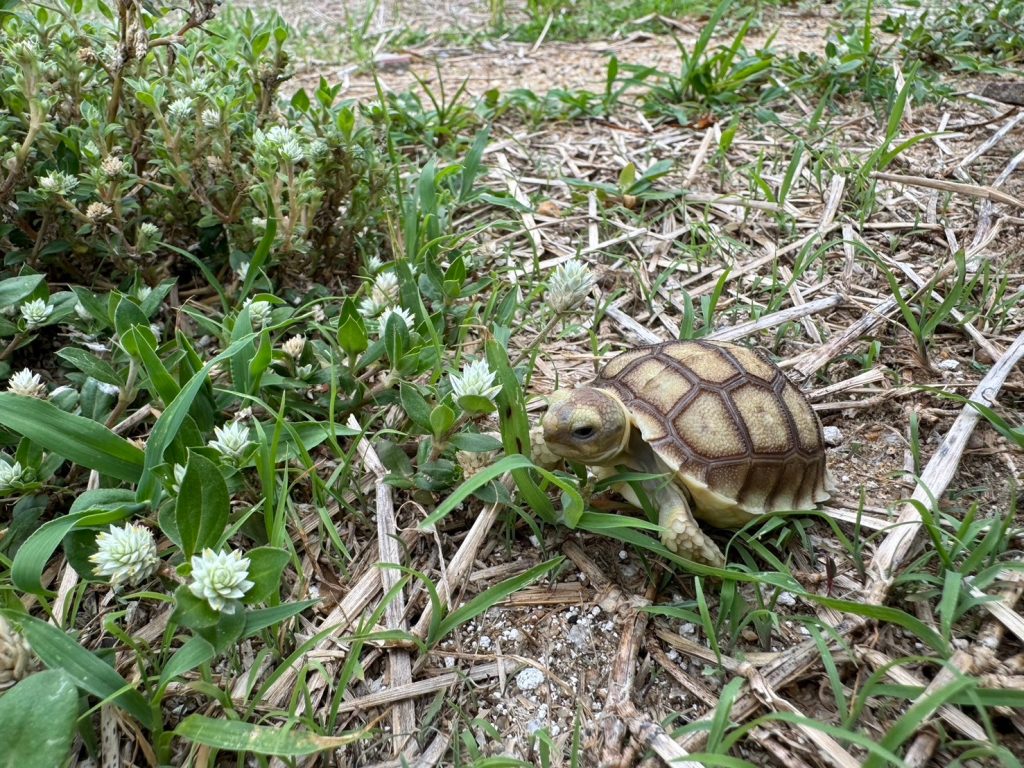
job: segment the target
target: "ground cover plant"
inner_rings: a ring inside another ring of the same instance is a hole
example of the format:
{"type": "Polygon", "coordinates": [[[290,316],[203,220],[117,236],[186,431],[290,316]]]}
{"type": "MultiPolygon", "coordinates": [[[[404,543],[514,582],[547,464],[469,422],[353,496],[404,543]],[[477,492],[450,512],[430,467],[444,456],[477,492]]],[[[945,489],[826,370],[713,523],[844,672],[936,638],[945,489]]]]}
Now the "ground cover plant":
{"type": "Polygon", "coordinates": [[[962,3],[905,8],[855,0],[831,6],[666,3],[473,5],[491,32],[466,34],[433,6],[347,8],[340,35],[353,42],[341,62],[318,61],[323,41],[299,33],[323,11],[297,3],[273,13],[235,6],[9,1],[0,3],[0,734],[1,764],[472,766],[786,765],[1017,766],[1024,751],[1020,479],[1024,186],[1023,89],[1010,73],[1023,53],[1017,5],[962,3]],[[807,393],[825,424],[836,494],[821,510],[713,533],[729,560],[721,570],[686,562],[661,546],[654,524],[576,466],[550,466],[532,448],[546,393],[590,379],[600,359],[637,344],[673,338],[724,339],[765,349],[807,393]]]}

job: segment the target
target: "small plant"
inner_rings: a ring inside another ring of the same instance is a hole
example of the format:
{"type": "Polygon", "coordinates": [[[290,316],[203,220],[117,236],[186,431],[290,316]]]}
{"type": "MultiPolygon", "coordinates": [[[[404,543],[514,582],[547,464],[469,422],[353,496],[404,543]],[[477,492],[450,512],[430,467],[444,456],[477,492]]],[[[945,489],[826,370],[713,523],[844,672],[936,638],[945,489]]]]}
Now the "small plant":
{"type": "Polygon", "coordinates": [[[773,64],[773,55],[764,49],[750,55],[742,45],[754,16],[748,15],[734,35],[730,44],[711,49],[711,39],[733,4],[733,0],[719,0],[691,50],[677,40],[680,56],[679,73],[660,73],[648,67],[623,66],[624,70],[631,73],[634,83],[648,83],[643,102],[650,113],[669,117],[682,125],[689,124],[708,111],[727,110],[745,102],[756,101],[762,84],[773,64]]]}

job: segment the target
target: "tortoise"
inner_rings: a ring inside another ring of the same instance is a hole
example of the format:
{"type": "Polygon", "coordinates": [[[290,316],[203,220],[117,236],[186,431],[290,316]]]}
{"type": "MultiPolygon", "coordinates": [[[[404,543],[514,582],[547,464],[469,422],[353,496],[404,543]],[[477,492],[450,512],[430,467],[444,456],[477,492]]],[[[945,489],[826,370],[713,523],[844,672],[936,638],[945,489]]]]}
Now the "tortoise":
{"type": "MultiPolygon", "coordinates": [[[[726,561],[720,549],[701,529],[694,517],[719,527],[738,528],[755,517],[784,510],[809,510],[829,497],[830,483],[826,467],[822,426],[806,398],[775,364],[757,350],[734,344],[701,340],[665,342],[624,352],[610,359],[590,385],[554,392],[541,423],[544,448],[559,458],[591,465],[599,477],[613,476],[616,465],[660,476],[640,482],[644,492],[659,511],[661,538],[666,547],[689,560],[721,567],[726,561]]],[[[641,506],[637,494],[626,484],[617,489],[632,505],[641,506]]]]}

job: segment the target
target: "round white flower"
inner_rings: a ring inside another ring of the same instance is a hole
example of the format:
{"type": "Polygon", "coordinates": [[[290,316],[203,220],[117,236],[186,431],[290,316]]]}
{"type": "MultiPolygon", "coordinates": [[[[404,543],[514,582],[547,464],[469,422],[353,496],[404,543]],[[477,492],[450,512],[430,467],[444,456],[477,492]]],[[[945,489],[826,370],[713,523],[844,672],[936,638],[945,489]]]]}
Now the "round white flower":
{"type": "Polygon", "coordinates": [[[8,391],[12,393],[28,397],[32,397],[41,398],[46,392],[46,387],[40,376],[29,369],[25,368],[11,376],[8,382],[8,391]]]}
{"type": "Polygon", "coordinates": [[[192,580],[188,587],[195,596],[206,600],[214,611],[223,611],[228,600],[239,600],[255,583],[247,579],[250,561],[242,556],[241,552],[234,550],[228,553],[216,552],[208,548],[199,555],[192,557],[192,580]]]}
{"type": "Polygon", "coordinates": [[[237,461],[243,458],[251,442],[249,428],[240,422],[235,421],[223,427],[214,427],[216,437],[207,444],[223,456],[228,459],[237,461]]]}
{"type": "Polygon", "coordinates": [[[494,375],[485,360],[480,360],[466,364],[461,374],[450,374],[450,380],[452,391],[457,399],[466,396],[475,396],[493,400],[502,389],[501,385],[494,385],[494,375]]]}
{"type": "Polygon", "coordinates": [[[301,335],[297,335],[290,338],[282,344],[282,349],[285,354],[293,359],[299,359],[302,355],[305,347],[306,341],[305,337],[301,335]]]}
{"type": "Polygon", "coordinates": [[[409,331],[415,326],[415,321],[410,312],[403,308],[393,306],[385,308],[378,319],[379,333],[383,335],[390,317],[395,316],[399,317],[409,331]]]}
{"type": "Polygon", "coordinates": [[[54,308],[42,299],[35,299],[24,303],[20,307],[20,312],[29,329],[42,325],[52,313],[54,308]]]}
{"type": "Polygon", "coordinates": [[[25,478],[26,472],[19,462],[15,461],[12,465],[4,462],[0,462],[0,492],[4,492],[17,490],[25,478]]]}
{"type": "Polygon", "coordinates": [[[574,308],[587,297],[594,285],[594,278],[590,269],[585,263],[576,259],[572,259],[558,266],[548,283],[547,300],[554,310],[559,313],[566,312],[574,308]]]}
{"type": "Polygon", "coordinates": [[[389,303],[394,303],[398,301],[400,291],[398,278],[396,273],[392,271],[379,273],[376,278],[374,284],[374,291],[387,298],[389,303]]]}
{"type": "Polygon", "coordinates": [[[38,187],[39,191],[63,197],[71,194],[78,185],[78,179],[60,171],[53,171],[38,180],[38,187]]]}
{"type": "Polygon", "coordinates": [[[255,301],[247,299],[244,305],[249,308],[249,314],[252,325],[255,330],[267,325],[270,321],[273,307],[270,302],[261,300],[255,301]]]}
{"type": "Polygon", "coordinates": [[[192,112],[192,100],[186,97],[174,100],[169,106],[167,111],[168,119],[172,124],[183,122],[189,118],[192,112]]]}
{"type": "Polygon", "coordinates": [[[138,583],[146,579],[154,573],[159,565],[159,561],[155,539],[147,527],[137,524],[129,523],[122,527],[110,526],[109,531],[99,533],[96,538],[97,550],[89,559],[95,565],[94,572],[96,576],[109,576],[110,583],[115,586],[124,583],[138,583]]]}

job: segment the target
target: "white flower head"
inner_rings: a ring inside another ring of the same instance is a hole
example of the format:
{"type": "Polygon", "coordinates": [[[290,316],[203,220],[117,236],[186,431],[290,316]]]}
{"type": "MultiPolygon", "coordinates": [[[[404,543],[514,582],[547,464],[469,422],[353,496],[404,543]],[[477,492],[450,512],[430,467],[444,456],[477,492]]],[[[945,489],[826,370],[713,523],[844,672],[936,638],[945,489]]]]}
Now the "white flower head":
{"type": "Polygon", "coordinates": [[[137,287],[136,292],[136,297],[141,301],[145,301],[152,292],[152,288],[148,285],[142,284],[137,287]]]}
{"type": "Polygon", "coordinates": [[[502,388],[500,384],[494,384],[495,375],[490,369],[486,361],[481,359],[467,364],[464,366],[461,374],[450,374],[450,381],[453,394],[458,399],[464,396],[475,396],[493,400],[502,388]]]}
{"type": "Polygon", "coordinates": [[[547,300],[554,310],[559,313],[566,312],[574,308],[582,302],[590,292],[594,285],[594,277],[588,265],[577,259],[573,259],[558,266],[548,283],[547,300]]]}
{"type": "Polygon", "coordinates": [[[82,320],[87,322],[93,319],[91,314],[85,306],[79,302],[77,302],[74,307],[74,310],[77,316],[82,320]]]}
{"type": "Polygon", "coordinates": [[[294,164],[301,163],[305,156],[305,152],[300,142],[293,138],[283,143],[280,148],[282,156],[294,164]]]}
{"type": "Polygon", "coordinates": [[[273,308],[270,302],[262,300],[253,301],[248,298],[243,305],[249,307],[249,314],[252,325],[254,329],[258,329],[268,324],[270,321],[273,308]]]}
{"type": "Polygon", "coordinates": [[[110,206],[100,201],[94,201],[88,205],[85,214],[86,218],[95,223],[105,219],[110,216],[113,212],[110,206]]]}
{"type": "Polygon", "coordinates": [[[200,555],[192,556],[192,580],[188,587],[195,596],[207,601],[212,609],[219,612],[225,608],[228,600],[239,600],[255,583],[247,579],[250,562],[248,558],[243,558],[241,552],[234,550],[230,552],[215,552],[207,547],[200,555]]]}
{"type": "Polygon", "coordinates": [[[244,282],[247,277],[250,267],[250,261],[246,261],[240,263],[238,267],[235,271],[235,275],[239,281],[244,282]]]}
{"type": "Polygon", "coordinates": [[[239,421],[235,421],[223,427],[214,427],[216,438],[207,444],[227,459],[237,461],[242,459],[251,443],[250,429],[239,421]]]}
{"type": "Polygon", "coordinates": [[[78,179],[70,175],[56,170],[38,179],[38,191],[48,193],[60,197],[64,197],[71,194],[78,185],[78,179]]]}
{"type": "Polygon", "coordinates": [[[54,307],[42,299],[34,299],[24,303],[20,307],[20,312],[29,329],[42,325],[53,312],[54,307]]]}
{"type": "Polygon", "coordinates": [[[205,108],[201,114],[201,120],[204,126],[211,129],[219,127],[220,122],[220,114],[216,109],[210,108],[205,108]]]}
{"type": "Polygon", "coordinates": [[[96,538],[97,551],[88,559],[95,564],[94,573],[98,576],[108,576],[111,584],[115,586],[125,583],[135,584],[144,580],[153,574],[159,565],[159,560],[155,540],[149,529],[139,524],[129,523],[122,527],[110,526],[109,531],[99,533],[96,538]]]}
{"type": "Polygon", "coordinates": [[[120,157],[112,155],[107,155],[102,159],[100,168],[103,174],[111,179],[121,175],[125,170],[125,165],[124,160],[120,157]]]}
{"type": "Polygon", "coordinates": [[[192,99],[185,97],[174,100],[169,106],[167,112],[169,122],[173,124],[182,123],[190,117],[192,112],[192,99]]]}
{"type": "Polygon", "coordinates": [[[151,248],[153,244],[162,237],[162,232],[156,225],[150,222],[145,222],[140,224],[137,233],[137,247],[142,250],[147,250],[151,248]]]}
{"type": "Polygon", "coordinates": [[[374,293],[380,295],[388,300],[380,303],[388,304],[395,303],[399,300],[399,281],[396,273],[392,271],[379,273],[374,282],[374,293]]]}
{"type": "Polygon", "coordinates": [[[366,319],[371,319],[378,316],[388,306],[388,302],[381,303],[377,301],[377,297],[374,292],[369,296],[364,297],[360,302],[357,309],[360,315],[366,319]]]}
{"type": "Polygon", "coordinates": [[[301,380],[307,380],[313,375],[314,369],[313,364],[305,364],[296,367],[296,376],[301,380]]]}
{"type": "Polygon", "coordinates": [[[384,264],[383,260],[378,255],[371,255],[367,261],[367,270],[371,276],[379,272],[383,268],[384,264]]]}
{"type": "Polygon", "coordinates": [[[405,325],[408,330],[412,330],[415,324],[415,320],[409,311],[401,307],[392,306],[384,309],[380,315],[378,320],[379,334],[383,335],[390,317],[395,316],[399,317],[405,325]]]}
{"type": "Polygon", "coordinates": [[[282,344],[282,351],[289,357],[298,360],[302,355],[305,347],[306,341],[305,337],[301,335],[294,335],[282,344]]]}
{"type": "Polygon", "coordinates": [[[15,461],[12,465],[4,462],[0,462],[0,492],[4,492],[17,490],[25,478],[26,472],[19,462],[15,461]]]}
{"type": "Polygon", "coordinates": [[[8,382],[8,391],[14,394],[29,397],[40,398],[44,396],[46,392],[46,387],[40,376],[29,369],[25,368],[11,376],[8,382]]]}
{"type": "Polygon", "coordinates": [[[329,146],[322,140],[318,139],[311,142],[307,148],[307,152],[311,159],[318,160],[327,155],[329,151],[329,146]]]}

